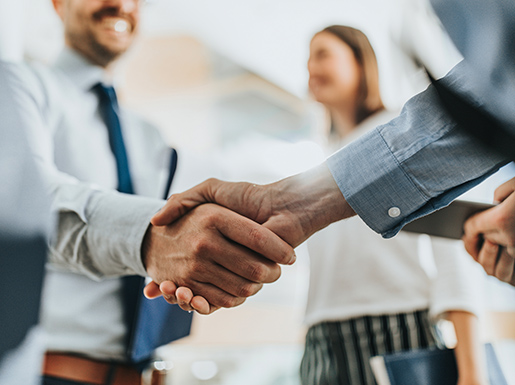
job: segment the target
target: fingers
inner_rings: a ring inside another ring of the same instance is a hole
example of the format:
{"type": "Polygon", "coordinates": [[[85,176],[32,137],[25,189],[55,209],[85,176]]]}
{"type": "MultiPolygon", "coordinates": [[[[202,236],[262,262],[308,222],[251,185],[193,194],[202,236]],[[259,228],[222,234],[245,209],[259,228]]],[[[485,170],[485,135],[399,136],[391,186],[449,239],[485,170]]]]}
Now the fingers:
{"type": "Polygon", "coordinates": [[[193,293],[189,288],[185,287],[179,287],[176,291],[175,295],[176,295],[178,305],[184,310],[189,311],[193,311],[194,309],[190,304],[193,298],[193,293]]]}
{"type": "Polygon", "coordinates": [[[200,296],[194,296],[192,292],[189,288],[179,287],[176,293],[179,305],[182,309],[192,311],[190,310],[194,310],[201,314],[206,315],[210,314],[219,309],[219,307],[214,306],[210,305],[208,301],[204,297],[200,296]]]}
{"type": "Polygon", "coordinates": [[[499,246],[487,240],[486,239],[479,253],[477,261],[482,265],[485,271],[489,275],[494,275],[496,267],[497,259],[499,252],[499,246]]]}
{"type": "Polygon", "coordinates": [[[216,179],[212,178],[182,193],[172,195],[168,199],[166,203],[160,211],[153,216],[151,223],[155,226],[162,226],[171,223],[179,218],[195,207],[201,204],[210,202],[215,203],[211,191],[219,186],[222,182],[216,179]]]}
{"type": "Polygon", "coordinates": [[[174,283],[170,281],[164,281],[159,286],[152,281],[153,287],[157,287],[161,294],[165,297],[174,297],[174,303],[177,303],[183,310],[190,311],[197,311],[199,314],[208,315],[221,308],[211,305],[203,296],[194,296],[192,291],[186,287],[180,287],[176,289],[176,287],[174,283]]]}
{"type": "MultiPolygon", "coordinates": [[[[253,256],[241,252],[231,253],[231,249],[227,249],[227,257],[221,259],[230,267],[231,271],[220,265],[215,268],[211,267],[199,266],[197,273],[197,280],[211,284],[217,287],[221,290],[236,297],[248,297],[254,295],[261,290],[263,285],[260,280],[255,282],[247,279],[234,270],[238,270],[232,263],[233,260],[248,260],[253,256]]],[[[265,261],[259,261],[254,264],[248,263],[257,267],[246,276],[251,276],[255,271],[262,272],[262,277],[255,273],[254,276],[260,279],[263,278],[264,282],[271,281],[267,278],[270,276],[274,277],[276,276],[272,269],[269,270],[265,267],[261,268],[261,266],[265,266],[265,261]]],[[[266,263],[271,264],[279,269],[280,276],[280,270],[279,266],[268,261],[266,263]]],[[[237,249],[237,246],[229,245],[233,249],[237,249]]],[[[242,267],[241,271],[245,272],[242,267]]]]}
{"type": "Polygon", "coordinates": [[[193,282],[189,284],[189,286],[192,292],[207,299],[209,303],[216,307],[220,307],[229,308],[238,306],[242,304],[246,299],[242,297],[237,297],[228,293],[209,283],[201,282],[193,282]]]}
{"type": "Polygon", "coordinates": [[[163,281],[159,287],[160,291],[167,302],[174,304],[178,304],[184,310],[190,311],[197,310],[197,307],[205,313],[201,314],[208,314],[222,307],[228,308],[241,305],[246,299],[242,297],[237,297],[232,295],[209,283],[195,282],[190,283],[191,288],[180,286],[176,289],[177,286],[172,281],[163,281]],[[210,298],[208,302],[205,298],[210,298]],[[204,304],[207,303],[209,308],[204,304]],[[193,293],[196,293],[195,297],[193,293]]]}
{"type": "Polygon", "coordinates": [[[473,235],[471,235],[465,234],[462,238],[466,251],[477,261],[479,252],[480,251],[483,240],[482,236],[477,234],[473,235]]]}
{"type": "Polygon", "coordinates": [[[483,267],[487,274],[495,277],[504,282],[510,283],[515,282],[514,272],[515,274],[515,259],[512,255],[508,253],[506,249],[498,245],[486,240],[479,253],[478,261],[483,267]]]}
{"type": "MultiPolygon", "coordinates": [[[[146,298],[150,299],[154,299],[159,297],[163,294],[160,289],[158,285],[153,281],[152,281],[144,287],[143,292],[146,298]]],[[[172,285],[174,284],[170,282],[172,285]]],[[[174,290],[175,292],[175,287],[174,290]]]]}
{"type": "Polygon", "coordinates": [[[509,195],[515,191],[515,178],[512,179],[506,182],[497,188],[494,193],[494,200],[498,202],[501,202],[505,200],[509,195]]]}
{"type": "Polygon", "coordinates": [[[504,282],[511,282],[514,278],[515,258],[511,255],[504,249],[503,249],[498,259],[497,264],[495,267],[494,275],[500,280],[504,282]]]}
{"type": "Polygon", "coordinates": [[[208,315],[221,308],[214,306],[210,305],[206,299],[200,296],[194,296],[191,302],[191,306],[199,313],[204,315],[208,315]]]}
{"type": "MultiPolygon", "coordinates": [[[[142,247],[142,259],[149,274],[156,282],[170,281],[179,287],[185,287],[191,289],[191,296],[186,296],[180,306],[189,310],[192,300],[203,313],[209,313],[220,307],[233,307],[243,303],[246,297],[256,294],[261,288],[263,283],[274,282],[280,275],[280,266],[266,258],[272,258],[282,261],[291,259],[294,250],[270,230],[226,208],[213,204],[203,204],[167,226],[149,226],[142,247]],[[265,253],[265,257],[257,253],[265,253]],[[209,309],[204,305],[209,304],[209,309]]],[[[177,303],[176,287],[172,286],[169,290],[161,290],[169,303],[177,303]]],[[[158,295],[156,287],[149,286],[146,290],[147,295],[154,297],[158,295]]]]}
{"type": "Polygon", "coordinates": [[[498,206],[497,206],[474,215],[467,220],[464,225],[464,232],[466,236],[472,238],[476,238],[480,236],[480,234],[484,234],[498,231],[499,227],[497,223],[496,217],[498,206]]]}
{"type": "Polygon", "coordinates": [[[226,214],[226,221],[219,223],[218,228],[223,235],[237,243],[250,249],[274,262],[284,264],[292,264],[296,258],[293,248],[273,232],[259,224],[247,218],[237,214],[227,209],[226,214]]]}
{"type": "Polygon", "coordinates": [[[169,281],[164,281],[159,285],[159,289],[163,294],[164,299],[169,303],[172,304],[177,304],[176,292],[177,288],[177,287],[173,282],[169,281]]]}

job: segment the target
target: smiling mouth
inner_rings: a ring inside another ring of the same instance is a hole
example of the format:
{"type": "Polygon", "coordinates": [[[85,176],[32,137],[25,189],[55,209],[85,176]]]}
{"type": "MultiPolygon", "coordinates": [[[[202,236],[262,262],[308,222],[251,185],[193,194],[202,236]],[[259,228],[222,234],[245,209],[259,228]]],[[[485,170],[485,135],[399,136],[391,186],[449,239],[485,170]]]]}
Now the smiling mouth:
{"type": "Polygon", "coordinates": [[[132,27],[130,23],[126,20],[122,18],[116,17],[104,17],[101,22],[101,26],[105,29],[121,34],[130,33],[132,32],[132,27]]]}

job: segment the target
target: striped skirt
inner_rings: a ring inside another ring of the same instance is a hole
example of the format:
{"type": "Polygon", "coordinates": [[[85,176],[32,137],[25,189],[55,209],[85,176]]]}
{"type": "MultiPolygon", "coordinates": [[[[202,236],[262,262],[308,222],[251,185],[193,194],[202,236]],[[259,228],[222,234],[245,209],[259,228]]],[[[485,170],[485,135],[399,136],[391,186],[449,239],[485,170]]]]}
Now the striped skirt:
{"type": "Polygon", "coordinates": [[[323,322],[313,326],[307,332],[304,355],[302,359],[300,371],[302,385],[376,385],[369,362],[369,358],[375,355],[405,350],[430,347],[434,346],[443,347],[442,339],[430,323],[427,309],[408,313],[404,313],[389,315],[359,317],[343,321],[331,322],[323,322]]]}

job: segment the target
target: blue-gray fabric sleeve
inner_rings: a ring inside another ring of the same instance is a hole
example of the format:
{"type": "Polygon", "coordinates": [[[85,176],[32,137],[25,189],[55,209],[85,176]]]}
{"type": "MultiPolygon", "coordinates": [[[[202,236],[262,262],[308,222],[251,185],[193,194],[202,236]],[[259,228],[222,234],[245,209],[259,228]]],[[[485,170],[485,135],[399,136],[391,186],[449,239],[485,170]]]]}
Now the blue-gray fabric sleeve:
{"type": "MultiPolygon", "coordinates": [[[[483,180],[508,161],[482,146],[460,129],[456,125],[441,106],[435,90],[431,85],[427,90],[409,100],[397,118],[353,142],[330,157],[327,161],[328,166],[344,197],[359,216],[375,231],[388,238],[394,236],[406,223],[447,205],[454,199],[483,180]]],[[[460,63],[442,80],[447,85],[471,97],[463,78],[464,63],[460,63]]]]}

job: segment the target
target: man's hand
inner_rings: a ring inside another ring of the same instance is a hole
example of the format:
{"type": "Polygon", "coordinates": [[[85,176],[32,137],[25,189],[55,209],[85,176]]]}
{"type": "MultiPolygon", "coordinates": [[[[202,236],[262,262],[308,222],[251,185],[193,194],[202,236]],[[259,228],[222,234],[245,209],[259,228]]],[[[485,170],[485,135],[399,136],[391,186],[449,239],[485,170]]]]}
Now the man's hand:
{"type": "Polygon", "coordinates": [[[222,182],[216,179],[210,179],[185,192],[172,195],[162,209],[152,218],[151,223],[156,226],[166,225],[176,220],[198,205],[206,203],[216,203],[249,218],[273,231],[292,246],[296,247],[316,232],[336,221],[355,215],[353,209],[348,205],[325,164],[313,169],[268,185],[257,185],[243,182],[239,183],[222,182]]]}
{"type": "Polygon", "coordinates": [[[189,288],[210,302],[210,311],[219,307],[232,307],[243,303],[246,297],[253,295],[261,289],[263,283],[272,283],[280,277],[280,268],[277,263],[287,264],[294,260],[294,251],[291,247],[271,231],[249,219],[217,205],[207,204],[192,210],[176,221],[166,226],[150,226],[144,239],[142,247],[142,258],[149,276],[157,283],[170,280],[175,285],[189,288]]]}
{"type": "Polygon", "coordinates": [[[501,203],[497,206],[477,214],[466,221],[464,228],[464,233],[463,240],[467,251],[476,261],[480,263],[488,274],[496,277],[502,281],[515,285],[515,178],[497,188],[494,195],[494,199],[501,203]]]}
{"type": "Polygon", "coordinates": [[[181,287],[177,288],[173,282],[169,281],[165,281],[158,285],[152,281],[144,289],[144,293],[147,298],[152,299],[160,297],[162,295],[166,301],[172,304],[178,304],[183,310],[190,311],[197,311],[199,314],[208,315],[221,308],[219,307],[211,305],[203,296],[194,296],[192,291],[186,287],[181,287]]]}
{"type": "MultiPolygon", "coordinates": [[[[194,208],[205,203],[216,203],[251,219],[271,230],[295,248],[317,231],[336,221],[355,215],[354,211],[346,202],[327,167],[325,164],[306,172],[265,186],[246,183],[232,183],[211,179],[181,194],[176,194],[169,198],[163,209],[154,216],[151,221],[154,226],[166,225],[180,218],[194,208]]],[[[184,310],[196,310],[202,314],[209,314],[218,307],[192,287],[174,282],[164,282],[159,286],[154,282],[145,287],[145,293],[150,299],[162,294],[169,303],[178,303],[184,310]]]]}

